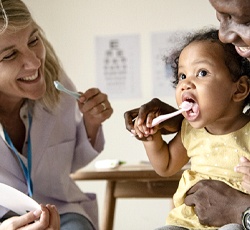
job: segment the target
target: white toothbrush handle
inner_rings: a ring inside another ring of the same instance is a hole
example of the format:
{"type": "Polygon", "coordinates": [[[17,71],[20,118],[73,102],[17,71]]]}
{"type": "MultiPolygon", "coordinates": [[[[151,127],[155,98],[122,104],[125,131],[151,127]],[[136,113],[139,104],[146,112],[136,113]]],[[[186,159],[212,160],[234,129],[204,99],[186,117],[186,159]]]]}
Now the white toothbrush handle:
{"type": "Polygon", "coordinates": [[[179,109],[181,110],[178,110],[174,112],[168,114],[157,116],[159,117],[154,118],[152,122],[152,126],[150,127],[153,127],[164,121],[180,114],[186,110],[182,109],[179,109]]]}
{"type": "Polygon", "coordinates": [[[63,91],[68,94],[76,98],[76,99],[80,99],[78,98],[82,95],[80,93],[74,92],[71,91],[65,88],[64,87],[63,91]]]}

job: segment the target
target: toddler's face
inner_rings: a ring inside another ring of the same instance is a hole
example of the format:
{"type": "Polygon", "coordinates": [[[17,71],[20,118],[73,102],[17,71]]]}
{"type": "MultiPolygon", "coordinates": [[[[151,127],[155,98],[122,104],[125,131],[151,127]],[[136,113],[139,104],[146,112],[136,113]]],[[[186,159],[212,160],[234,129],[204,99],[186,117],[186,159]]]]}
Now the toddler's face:
{"type": "Polygon", "coordinates": [[[179,82],[176,88],[176,100],[178,105],[182,103],[185,100],[194,102],[195,110],[182,113],[191,124],[194,128],[202,128],[225,116],[226,116],[232,105],[232,96],[237,88],[236,83],[233,82],[228,68],[225,63],[224,51],[221,45],[207,41],[193,42],[184,48],[179,58],[179,63],[178,74],[179,82]]]}

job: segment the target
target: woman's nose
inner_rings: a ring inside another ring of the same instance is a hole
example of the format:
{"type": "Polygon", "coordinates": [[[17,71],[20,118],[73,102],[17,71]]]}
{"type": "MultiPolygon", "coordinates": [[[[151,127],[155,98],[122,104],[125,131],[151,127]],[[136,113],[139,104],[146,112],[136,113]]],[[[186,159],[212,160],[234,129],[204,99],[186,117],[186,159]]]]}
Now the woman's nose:
{"type": "Polygon", "coordinates": [[[23,64],[26,69],[36,69],[40,67],[41,63],[41,62],[39,58],[36,54],[36,53],[30,50],[26,51],[23,55],[23,64]]]}

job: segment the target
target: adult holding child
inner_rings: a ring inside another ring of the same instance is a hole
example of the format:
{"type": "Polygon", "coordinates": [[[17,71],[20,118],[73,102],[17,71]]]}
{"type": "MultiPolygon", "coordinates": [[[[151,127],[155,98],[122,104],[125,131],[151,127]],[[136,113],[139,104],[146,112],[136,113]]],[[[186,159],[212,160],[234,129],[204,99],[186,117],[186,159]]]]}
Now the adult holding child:
{"type": "MultiPolygon", "coordinates": [[[[181,129],[172,140],[167,143],[163,139],[160,130],[156,128],[151,141],[142,141],[149,159],[153,167],[158,174],[167,177],[172,175],[181,170],[183,166],[190,162],[191,167],[183,172],[178,188],[173,198],[175,207],[169,214],[166,223],[167,225],[160,229],[167,229],[171,230],[184,229],[217,229],[230,230],[242,229],[242,225],[233,223],[223,226],[207,226],[201,225],[195,213],[195,207],[186,205],[184,201],[188,190],[199,181],[204,180],[219,180],[244,193],[249,194],[241,185],[242,178],[242,174],[235,172],[233,167],[238,163],[240,156],[250,157],[250,145],[248,131],[250,128],[250,116],[243,113],[243,109],[250,104],[250,62],[245,58],[239,55],[232,44],[226,44],[221,42],[218,37],[218,30],[212,29],[203,29],[192,34],[189,34],[182,39],[184,44],[178,47],[173,54],[166,58],[166,62],[172,64],[175,89],[175,95],[177,104],[188,109],[188,110],[182,113],[184,117],[181,129]]],[[[134,123],[134,129],[137,135],[144,136],[145,124],[137,126],[137,118],[134,123]]]]}
{"type": "MultiPolygon", "coordinates": [[[[248,218],[246,209],[250,208],[250,196],[233,189],[224,183],[217,181],[203,180],[192,187],[186,194],[185,203],[190,206],[195,206],[195,211],[201,224],[213,226],[222,226],[231,223],[236,223],[241,224],[243,214],[248,218]]],[[[217,17],[220,22],[219,35],[221,41],[225,43],[230,43],[234,44],[237,51],[240,55],[249,59],[250,59],[250,1],[246,0],[210,0],[211,5],[215,8],[217,17]]],[[[145,138],[149,140],[153,137],[150,136],[152,130],[150,128],[153,118],[147,115],[151,113],[164,114],[175,111],[176,109],[158,99],[153,99],[153,100],[140,107],[140,108],[131,110],[125,113],[125,117],[126,127],[129,131],[133,130],[133,119],[138,116],[138,123],[144,124],[146,121],[147,127],[145,131],[147,135],[139,138],[143,139],[145,138]]],[[[236,171],[243,174],[242,187],[243,187],[250,192],[250,161],[246,158],[242,156],[238,165],[234,166],[236,171]]],[[[166,121],[160,125],[162,134],[174,133],[180,130],[183,117],[179,116],[166,121]]],[[[250,225],[245,227],[250,230],[250,225]]]]}
{"type": "Polygon", "coordinates": [[[41,210],[37,210],[18,217],[0,205],[0,229],[80,229],[89,230],[98,229],[98,214],[95,194],[83,193],[70,177],[70,173],[86,165],[97,156],[104,149],[104,137],[101,124],[112,115],[113,110],[106,95],[96,88],[89,89],[80,95],[78,100],[66,94],[59,92],[54,86],[54,81],[60,81],[65,87],[75,91],[75,87],[63,70],[52,47],[45,37],[43,31],[33,19],[26,5],[20,0],[1,0],[0,5],[0,123],[0,147],[1,151],[0,172],[0,182],[9,185],[34,198],[38,203],[51,205],[41,205],[41,210]]]}

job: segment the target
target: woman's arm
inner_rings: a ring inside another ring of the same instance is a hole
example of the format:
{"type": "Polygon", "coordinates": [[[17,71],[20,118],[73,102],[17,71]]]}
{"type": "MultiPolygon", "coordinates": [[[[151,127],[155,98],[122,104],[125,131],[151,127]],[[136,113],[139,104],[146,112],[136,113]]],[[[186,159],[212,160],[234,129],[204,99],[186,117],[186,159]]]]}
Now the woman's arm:
{"type": "Polygon", "coordinates": [[[96,136],[100,126],[101,126],[102,122],[103,122],[111,116],[113,112],[113,110],[106,94],[102,93],[99,89],[95,88],[90,88],[92,89],[88,89],[85,93],[82,93],[80,99],[79,97],[78,105],[81,112],[83,113],[84,117],[84,121],[88,138],[89,138],[92,145],[93,147],[96,140],[96,136]]]}

